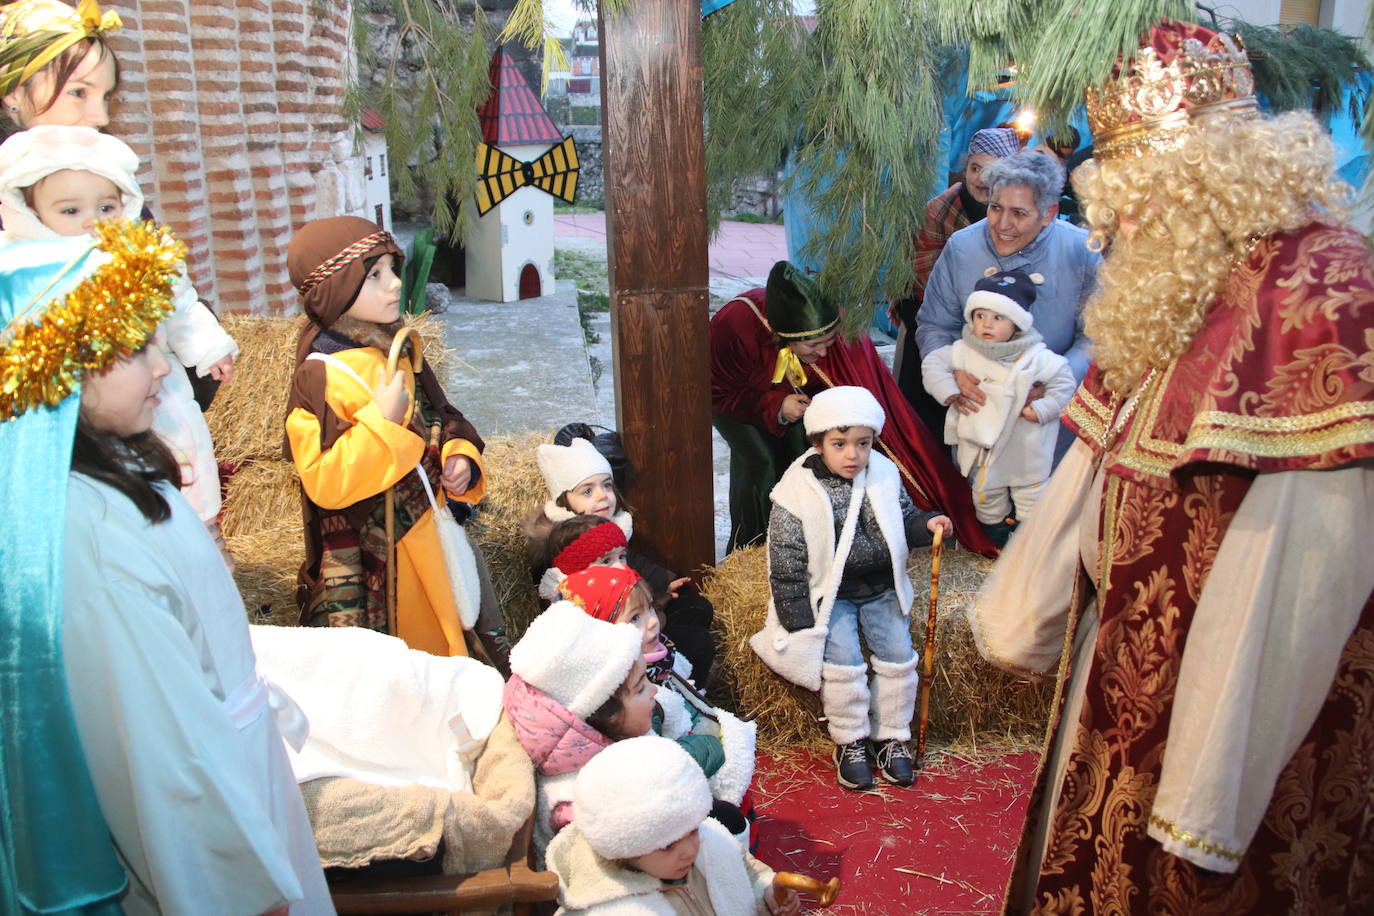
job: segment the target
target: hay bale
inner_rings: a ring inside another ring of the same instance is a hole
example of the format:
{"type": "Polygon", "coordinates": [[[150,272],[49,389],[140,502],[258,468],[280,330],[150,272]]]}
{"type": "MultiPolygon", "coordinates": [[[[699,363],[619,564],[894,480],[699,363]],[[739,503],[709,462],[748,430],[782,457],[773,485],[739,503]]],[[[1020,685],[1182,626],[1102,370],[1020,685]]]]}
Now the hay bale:
{"type": "Polygon", "coordinates": [[[537,465],[535,451],[538,445],[553,440],[553,431],[487,439],[483,459],[484,472],[487,476],[487,490],[479,512],[467,526],[469,535],[482,551],[489,568],[494,589],[505,620],[507,639],[512,643],[518,640],[531,620],[540,613],[541,607],[526,557],[523,524],[526,516],[546,500],[546,487],[537,465]]]}
{"type": "MultiPolygon", "coordinates": [[[[1053,685],[1034,684],[1005,673],[984,662],[977,651],[963,609],[991,568],[991,561],[962,550],[948,550],[942,560],[936,653],[928,741],[949,744],[968,754],[990,746],[1002,750],[1040,748],[1053,685]]],[[[816,718],[821,714],[818,695],[791,685],[770,671],[751,650],[747,641],[764,623],[769,595],[766,548],[754,547],[735,551],[705,577],[701,590],[714,603],[721,675],[740,715],[757,717],[759,750],[772,753],[798,746],[826,747],[830,744],[816,718]]],[[[920,651],[924,644],[929,576],[929,550],[915,550],[909,572],[917,586],[917,601],[912,614],[913,641],[920,651]]]]}
{"type": "Polygon", "coordinates": [[[240,466],[228,480],[221,519],[221,526],[226,537],[253,533],[266,528],[274,528],[292,524],[299,530],[302,522],[298,476],[292,463],[283,459],[251,461],[240,466]]]}
{"type": "MultiPolygon", "coordinates": [[[[304,321],[301,316],[265,317],[228,313],[221,316],[223,327],[240,345],[234,380],[221,387],[206,415],[218,461],[235,467],[247,461],[281,459],[287,399],[295,369],[295,346],[304,321]]],[[[445,347],[445,327],[440,320],[428,314],[409,319],[423,340],[425,357],[441,380],[445,378],[458,361],[457,355],[445,347]]]]}
{"type": "Polygon", "coordinates": [[[264,525],[253,531],[226,537],[226,542],[236,564],[234,576],[252,624],[295,625],[299,619],[295,596],[297,570],[304,559],[304,542],[299,517],[291,521],[264,525]]]}

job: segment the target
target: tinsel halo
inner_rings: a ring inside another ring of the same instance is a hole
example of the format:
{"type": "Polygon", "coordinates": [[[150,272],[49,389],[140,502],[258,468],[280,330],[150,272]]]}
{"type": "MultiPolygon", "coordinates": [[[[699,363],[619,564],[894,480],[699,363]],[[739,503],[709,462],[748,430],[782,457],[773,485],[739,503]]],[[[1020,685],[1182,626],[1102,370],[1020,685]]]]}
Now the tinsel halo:
{"type": "Polygon", "coordinates": [[[38,321],[26,320],[40,303],[31,301],[0,334],[0,419],[4,423],[39,405],[55,406],[69,396],[84,373],[104,369],[120,357],[140,349],[173,307],[171,289],[186,249],[168,230],[151,222],[120,220],[96,224],[94,245],[109,256],[107,261],[62,299],[49,302],[38,321]]]}

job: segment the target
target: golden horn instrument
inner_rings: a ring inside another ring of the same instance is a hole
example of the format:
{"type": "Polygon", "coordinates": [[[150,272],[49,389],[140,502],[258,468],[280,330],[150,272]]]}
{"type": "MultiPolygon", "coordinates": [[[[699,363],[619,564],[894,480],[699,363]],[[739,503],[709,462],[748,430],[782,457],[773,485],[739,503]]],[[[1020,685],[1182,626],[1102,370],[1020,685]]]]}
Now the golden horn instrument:
{"type": "Polygon", "coordinates": [[[798,873],[786,872],[776,872],[772,883],[775,888],[789,888],[813,897],[824,907],[831,905],[837,897],[842,886],[839,877],[832,878],[827,882],[798,873]]]}

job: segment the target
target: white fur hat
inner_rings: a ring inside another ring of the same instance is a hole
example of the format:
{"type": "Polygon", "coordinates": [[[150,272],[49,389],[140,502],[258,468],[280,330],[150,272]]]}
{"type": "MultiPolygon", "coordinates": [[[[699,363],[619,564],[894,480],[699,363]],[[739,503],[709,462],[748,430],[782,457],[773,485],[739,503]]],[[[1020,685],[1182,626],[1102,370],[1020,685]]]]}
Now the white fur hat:
{"type": "Polygon", "coordinates": [[[873,394],[866,388],[855,386],[839,386],[824,390],[813,398],[804,415],[804,427],[808,435],[841,427],[864,426],[874,429],[875,436],[881,433],[885,422],[885,412],[873,394]]]}
{"type": "Polygon", "coordinates": [[[612,624],[596,619],[568,601],[558,601],[533,620],[510,654],[511,671],[561,704],[574,714],[584,718],[610,698],[625,680],[642,651],[642,636],[637,628],[629,624],[612,624]]]}
{"type": "Polygon", "coordinates": [[[542,444],[537,448],[537,463],[553,500],[589,477],[599,474],[612,475],[612,470],[608,461],[589,440],[580,437],[572,439],[570,445],[542,444]]]}
{"type": "Polygon", "coordinates": [[[577,775],[572,793],[573,821],[594,851],[611,860],[629,859],[661,849],[698,828],[711,810],[712,798],[704,772],[688,753],[671,740],[653,735],[619,741],[594,756],[577,775]]]}

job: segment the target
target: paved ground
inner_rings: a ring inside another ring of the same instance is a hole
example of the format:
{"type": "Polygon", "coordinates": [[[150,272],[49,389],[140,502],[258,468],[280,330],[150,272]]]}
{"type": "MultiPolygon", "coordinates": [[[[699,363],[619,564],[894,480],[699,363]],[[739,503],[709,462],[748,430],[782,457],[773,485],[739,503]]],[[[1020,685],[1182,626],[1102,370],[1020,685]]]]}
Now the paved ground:
{"type": "MultiPolygon", "coordinates": [[[[708,256],[711,278],[753,278],[766,277],[774,262],[787,257],[784,227],[779,224],[764,224],[730,221],[723,221],[718,235],[710,243],[708,256]]],[[[560,214],[555,216],[555,239],[570,237],[599,240],[604,247],[606,236],[604,213],[587,214],[560,214]]]]}

